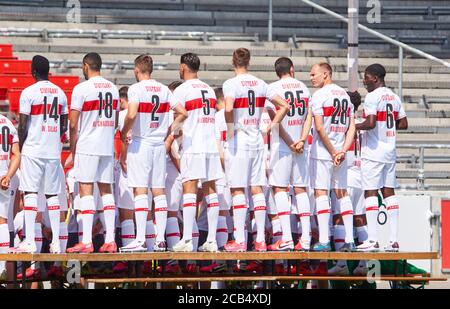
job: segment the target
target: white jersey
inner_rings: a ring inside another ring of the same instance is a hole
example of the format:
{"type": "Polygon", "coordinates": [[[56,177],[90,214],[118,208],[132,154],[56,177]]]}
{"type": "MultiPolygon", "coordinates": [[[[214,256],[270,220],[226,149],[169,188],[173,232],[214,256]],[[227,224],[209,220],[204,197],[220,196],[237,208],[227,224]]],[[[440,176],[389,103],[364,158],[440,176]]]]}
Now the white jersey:
{"type": "MultiPolygon", "coordinates": [[[[310,92],[303,82],[290,77],[281,79],[273,83],[268,86],[269,92],[275,92],[289,103],[289,111],[283,119],[281,124],[294,143],[301,138],[302,129],[308,113],[308,109],[310,98],[310,92]]],[[[290,153],[291,151],[289,147],[279,135],[278,127],[274,127],[272,131],[271,151],[277,151],[286,153],[290,153]]],[[[274,104],[268,104],[266,108],[275,109],[274,104]]]]}
{"type": "MultiPolygon", "coordinates": [[[[354,116],[354,108],[348,95],[344,89],[335,84],[329,84],[316,91],[312,97],[311,102],[312,111],[314,116],[323,116],[323,122],[325,131],[331,143],[336,150],[341,150],[344,144],[346,133],[349,127],[350,121],[354,116]]],[[[323,160],[332,160],[332,157],[324,145],[316,131],[314,129],[313,139],[311,149],[311,158],[323,160]]]]}
{"type": "Polygon", "coordinates": [[[361,154],[362,158],[384,163],[396,163],[396,120],[406,117],[406,114],[402,106],[400,98],[388,88],[384,87],[380,87],[366,95],[363,107],[364,107],[363,119],[369,115],[375,115],[377,119],[375,128],[364,132],[362,142],[362,149],[361,154]]]}
{"type": "Polygon", "coordinates": [[[233,113],[235,135],[227,141],[228,148],[237,148],[247,150],[258,150],[263,149],[264,145],[262,135],[259,129],[262,114],[266,99],[270,101],[275,97],[276,92],[268,92],[267,84],[263,81],[250,74],[240,74],[235,77],[227,80],[223,85],[224,98],[234,98],[233,113]]]}
{"type": "Polygon", "coordinates": [[[167,134],[170,122],[169,117],[169,110],[174,108],[178,105],[168,87],[154,80],[144,80],[134,84],[128,89],[128,98],[129,104],[138,104],[138,111],[132,131],[133,140],[136,140],[151,145],[162,145],[167,134]]]}
{"type": "Polygon", "coordinates": [[[125,120],[125,118],[127,114],[128,110],[126,109],[124,110],[122,110],[119,112],[118,123],[117,127],[120,132],[121,132],[124,126],[125,120]]]}
{"type": "Polygon", "coordinates": [[[222,148],[223,148],[226,141],[227,133],[227,127],[225,119],[225,110],[223,109],[221,110],[216,112],[215,116],[215,120],[216,140],[221,144],[222,148]]]}
{"type": "Polygon", "coordinates": [[[216,97],[214,91],[210,86],[198,79],[193,79],[185,82],[174,90],[175,99],[182,104],[188,113],[188,116],[183,125],[182,153],[218,153],[215,137],[215,117],[216,97]]]}
{"type": "Polygon", "coordinates": [[[0,177],[7,173],[10,161],[10,152],[13,144],[19,142],[17,131],[11,121],[4,116],[0,114],[0,177]]]}
{"type": "Polygon", "coordinates": [[[116,122],[116,113],[119,109],[119,96],[117,88],[114,84],[100,76],[97,76],[79,84],[73,89],[71,105],[71,109],[77,110],[81,112],[79,128],[79,134],[76,149],[77,153],[82,154],[104,156],[114,156],[114,138],[116,122]]]}
{"type": "Polygon", "coordinates": [[[61,154],[62,148],[60,126],[60,116],[68,114],[67,99],[65,93],[60,88],[49,81],[39,81],[23,90],[20,97],[20,113],[30,116],[27,136],[22,149],[22,154],[31,157],[46,159],[59,159],[61,154]]]}

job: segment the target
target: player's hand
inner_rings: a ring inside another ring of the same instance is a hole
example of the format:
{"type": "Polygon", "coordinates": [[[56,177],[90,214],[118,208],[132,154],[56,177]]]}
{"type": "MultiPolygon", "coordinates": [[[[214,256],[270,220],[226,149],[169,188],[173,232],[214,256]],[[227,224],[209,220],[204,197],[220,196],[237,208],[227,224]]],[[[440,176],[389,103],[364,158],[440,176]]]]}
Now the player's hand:
{"type": "Polygon", "coordinates": [[[334,166],[340,166],[345,159],[345,152],[339,151],[338,153],[337,151],[333,157],[333,162],[334,166]]]}
{"type": "Polygon", "coordinates": [[[6,175],[5,175],[1,177],[0,180],[1,189],[6,190],[9,188],[11,179],[6,175]]]}
{"type": "Polygon", "coordinates": [[[293,144],[289,145],[290,150],[295,154],[299,154],[300,153],[296,146],[296,143],[291,143],[293,144]]]}
{"type": "Polygon", "coordinates": [[[295,146],[298,151],[298,153],[301,153],[299,154],[303,153],[304,149],[305,142],[303,140],[299,140],[299,141],[295,143],[295,146]]]}

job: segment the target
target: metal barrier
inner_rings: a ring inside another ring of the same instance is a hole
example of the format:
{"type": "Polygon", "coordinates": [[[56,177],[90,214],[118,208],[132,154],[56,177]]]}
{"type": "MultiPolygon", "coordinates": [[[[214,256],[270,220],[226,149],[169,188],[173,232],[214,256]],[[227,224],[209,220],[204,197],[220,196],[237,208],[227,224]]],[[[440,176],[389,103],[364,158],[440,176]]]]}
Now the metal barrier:
{"type": "MultiPolygon", "coordinates": [[[[397,144],[397,148],[412,149],[418,149],[419,153],[417,161],[419,165],[416,181],[418,191],[419,190],[425,190],[425,171],[424,167],[426,159],[425,158],[425,149],[446,149],[450,150],[450,144],[427,144],[423,143],[423,144],[417,143],[419,144],[397,144]]],[[[400,157],[398,161],[402,162],[404,158],[400,157]]],[[[447,159],[444,161],[439,163],[448,163],[447,159]]]]}
{"type": "MultiPolygon", "coordinates": [[[[119,60],[117,61],[102,61],[102,69],[111,69],[115,73],[119,73],[125,70],[130,70],[134,69],[134,61],[123,61],[119,60]]],[[[65,60],[54,60],[50,61],[50,67],[58,69],[61,72],[67,72],[68,69],[77,68],[83,67],[81,61],[73,60],[69,60],[63,59],[65,60]]],[[[167,68],[169,62],[154,62],[153,67],[154,70],[162,70],[167,68]]]]}
{"type": "Polygon", "coordinates": [[[148,40],[155,43],[158,40],[190,40],[207,42],[214,41],[243,41],[259,43],[260,41],[258,32],[252,35],[247,35],[239,33],[222,33],[202,32],[180,31],[156,31],[152,30],[146,31],[114,30],[93,30],[71,29],[37,29],[15,28],[0,28],[0,36],[25,37],[35,37],[42,38],[42,40],[47,41],[51,38],[89,38],[96,39],[98,43],[102,43],[104,39],[139,39],[148,40]]]}

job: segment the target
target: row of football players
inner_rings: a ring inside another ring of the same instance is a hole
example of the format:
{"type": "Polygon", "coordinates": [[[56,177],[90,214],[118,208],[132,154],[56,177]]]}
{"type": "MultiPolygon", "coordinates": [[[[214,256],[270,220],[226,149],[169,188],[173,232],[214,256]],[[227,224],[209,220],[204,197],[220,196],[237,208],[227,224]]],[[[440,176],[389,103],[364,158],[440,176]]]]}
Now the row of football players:
{"type": "MultiPolygon", "coordinates": [[[[216,96],[210,87],[197,78],[200,62],[197,55],[190,53],[181,56],[180,77],[185,81],[172,92],[165,86],[152,79],[152,58],[146,54],[135,59],[135,74],[138,82],[128,90],[129,107],[123,120],[121,162],[122,170],[127,173],[128,186],[133,188],[136,229],[136,239],[122,250],[131,251],[144,249],[149,187],[155,204],[156,239],[154,250],[166,251],[165,233],[168,203],[165,192],[166,153],[172,146],[182,124],[181,151],[179,167],[183,193],[183,237],[172,249],[176,251],[193,251],[192,231],[197,211],[197,188],[200,179],[207,208],[209,235],[201,249],[215,252],[218,248],[215,238],[220,208],[215,180],[222,179],[224,165],[226,184],[232,195],[234,238],[223,247],[228,251],[243,251],[247,249],[244,228],[248,205],[244,190],[250,187],[256,224],[255,251],[267,250],[264,232],[266,213],[266,202],[263,190],[266,180],[264,165],[264,144],[259,126],[266,99],[274,104],[267,104],[272,119],[266,130],[271,131],[272,143],[269,182],[273,189],[278,215],[282,220],[290,212],[286,187],[293,184],[296,198],[304,196],[299,205],[307,209],[303,213],[309,217],[310,205],[306,202],[309,173],[311,171],[311,186],[315,191],[319,230],[319,241],[313,249],[320,251],[329,250],[328,220],[330,216],[328,191],[334,188],[346,228],[346,250],[353,250],[353,216],[352,205],[346,191],[347,183],[345,156],[353,142],[355,129],[352,104],[346,92],[332,82],[332,69],[327,63],[314,65],[310,74],[313,86],[320,88],[311,99],[305,86],[294,78],[293,63],[287,58],[280,58],[275,65],[280,81],[269,86],[247,72],[251,56],[248,50],[241,48],[232,53],[236,76],[225,82],[223,88],[225,104],[223,115],[226,125],[226,140],[223,146],[223,167],[215,135],[215,118],[216,96]],[[314,131],[311,149],[311,161],[306,159],[305,143],[312,115],[314,115],[314,131]],[[175,117],[170,125],[169,109],[174,109],[175,117]]],[[[88,53],[83,60],[83,72],[87,80],[73,90],[70,120],[70,144],[75,163],[75,176],[80,188],[80,206],[83,225],[83,240],[67,252],[92,252],[92,230],[95,205],[92,184],[98,183],[106,225],[106,238],[100,252],[113,252],[118,249],[114,241],[115,200],[112,191],[114,158],[112,145],[116,122],[113,116],[119,105],[119,95],[115,86],[100,76],[101,58],[97,53],[88,53]]],[[[20,189],[25,192],[24,207],[26,225],[33,225],[36,217],[37,193],[43,184],[49,210],[59,210],[56,194],[60,192],[61,183],[59,157],[61,146],[59,139],[67,126],[67,107],[63,91],[48,81],[48,60],[37,55],[32,61],[32,72],[38,82],[22,92],[19,139],[22,150],[20,189]]],[[[374,131],[375,138],[366,132],[370,146],[367,150],[380,149],[361,161],[373,166],[368,177],[371,181],[363,186],[366,191],[366,210],[378,210],[372,201],[381,187],[389,209],[399,210],[393,193],[395,178],[395,124],[406,119],[399,100],[384,85],[385,70],[379,65],[373,65],[366,69],[365,84],[377,87],[369,91],[378,94],[365,102],[366,120],[355,128],[374,131]],[[384,157],[391,159],[394,150],[394,163],[385,164],[384,157]],[[389,137],[387,152],[382,142],[389,137]],[[383,156],[381,162],[371,160],[383,156]]],[[[35,252],[33,229],[26,229],[26,239],[14,250],[18,252],[35,252]]],[[[369,240],[360,250],[376,250],[378,245],[369,225],[369,240]]],[[[282,241],[275,245],[280,250],[293,247],[292,241],[282,241]]],[[[309,241],[305,239],[296,247],[301,250],[309,250],[309,241]]],[[[50,251],[59,252],[58,238],[54,238],[50,251]]],[[[393,236],[391,249],[398,247],[393,236]]]]}

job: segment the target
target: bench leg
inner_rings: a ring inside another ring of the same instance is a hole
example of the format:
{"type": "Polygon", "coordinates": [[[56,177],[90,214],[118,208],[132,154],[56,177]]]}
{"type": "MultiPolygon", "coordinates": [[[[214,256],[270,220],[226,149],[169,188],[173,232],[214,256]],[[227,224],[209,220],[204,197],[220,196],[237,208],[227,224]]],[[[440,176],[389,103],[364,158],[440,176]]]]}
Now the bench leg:
{"type": "Polygon", "coordinates": [[[13,285],[14,289],[18,289],[19,287],[19,285],[17,281],[17,277],[18,263],[19,262],[15,261],[13,263],[13,285]]]}

